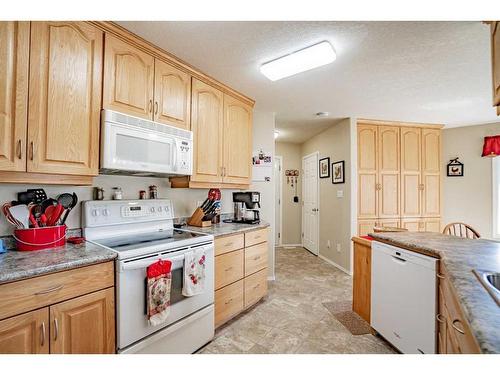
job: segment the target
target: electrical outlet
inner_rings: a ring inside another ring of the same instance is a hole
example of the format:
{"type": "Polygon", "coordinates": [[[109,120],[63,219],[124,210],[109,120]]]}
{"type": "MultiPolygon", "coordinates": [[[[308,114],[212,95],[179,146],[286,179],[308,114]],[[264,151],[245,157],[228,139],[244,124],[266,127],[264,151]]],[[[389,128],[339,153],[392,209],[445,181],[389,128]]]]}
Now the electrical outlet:
{"type": "Polygon", "coordinates": [[[331,247],[331,241],[329,240],[327,240],[327,248],[330,249],[331,247]]]}
{"type": "Polygon", "coordinates": [[[336,247],[337,252],[341,252],[341,245],[342,244],[338,243],[337,242],[336,247]]]}

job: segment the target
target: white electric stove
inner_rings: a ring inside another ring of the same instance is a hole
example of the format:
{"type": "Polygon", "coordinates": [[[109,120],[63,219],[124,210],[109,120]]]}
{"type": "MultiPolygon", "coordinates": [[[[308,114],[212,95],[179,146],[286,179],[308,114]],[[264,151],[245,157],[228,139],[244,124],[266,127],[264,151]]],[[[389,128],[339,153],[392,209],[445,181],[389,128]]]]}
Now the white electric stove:
{"type": "Polygon", "coordinates": [[[116,267],[117,351],[121,353],[192,353],[212,339],[214,334],[214,236],[173,228],[173,209],[170,200],[159,199],[153,200],[88,201],[83,203],[83,227],[84,235],[88,241],[112,250],[117,253],[116,267]],[[160,259],[171,260],[172,266],[171,308],[168,319],[161,325],[152,327],[148,322],[146,314],[146,270],[148,266],[160,259]],[[206,280],[204,293],[190,297],[185,297],[181,294],[184,268],[184,254],[200,247],[204,247],[206,258],[206,280]]]}

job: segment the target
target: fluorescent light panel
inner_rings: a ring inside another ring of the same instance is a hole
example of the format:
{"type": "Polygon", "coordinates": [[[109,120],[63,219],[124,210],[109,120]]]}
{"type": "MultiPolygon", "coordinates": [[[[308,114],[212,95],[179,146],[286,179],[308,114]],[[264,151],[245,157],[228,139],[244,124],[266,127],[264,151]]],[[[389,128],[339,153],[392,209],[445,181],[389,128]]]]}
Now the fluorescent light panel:
{"type": "Polygon", "coordinates": [[[262,74],[272,81],[275,81],[290,76],[331,63],[336,60],[336,54],[329,42],[325,41],[303,49],[261,65],[260,70],[262,74]]]}

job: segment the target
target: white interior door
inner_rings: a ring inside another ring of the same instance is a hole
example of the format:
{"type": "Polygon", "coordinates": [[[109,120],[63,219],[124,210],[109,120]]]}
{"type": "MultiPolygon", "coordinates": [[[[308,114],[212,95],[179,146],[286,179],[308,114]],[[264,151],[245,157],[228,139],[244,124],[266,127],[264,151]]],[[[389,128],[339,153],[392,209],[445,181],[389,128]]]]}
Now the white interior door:
{"type": "Polygon", "coordinates": [[[276,246],[282,246],[282,209],[281,211],[282,203],[282,181],[283,183],[282,174],[282,156],[275,156],[274,163],[275,194],[275,242],[276,246]]]}
{"type": "Polygon", "coordinates": [[[318,160],[319,156],[317,152],[303,158],[302,164],[303,170],[303,185],[302,228],[302,240],[303,246],[313,254],[318,255],[319,253],[319,203],[318,160]]]}

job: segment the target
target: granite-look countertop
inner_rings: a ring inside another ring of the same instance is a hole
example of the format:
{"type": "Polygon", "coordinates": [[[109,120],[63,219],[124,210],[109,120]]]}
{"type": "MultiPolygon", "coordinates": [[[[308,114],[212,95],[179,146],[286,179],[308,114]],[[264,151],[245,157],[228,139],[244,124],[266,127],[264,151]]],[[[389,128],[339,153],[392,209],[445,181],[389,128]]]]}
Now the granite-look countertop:
{"type": "Polygon", "coordinates": [[[64,246],[56,248],[34,251],[21,251],[9,250],[5,253],[0,254],[0,284],[33,277],[55,272],[84,266],[102,262],[109,261],[115,258],[117,254],[112,251],[87,242],[77,245],[68,243],[64,246]]]}
{"type": "Polygon", "coordinates": [[[212,235],[215,237],[220,237],[234,234],[238,233],[242,233],[255,230],[264,228],[269,227],[269,223],[262,221],[258,224],[251,224],[229,223],[225,223],[222,221],[218,224],[213,225],[210,227],[198,227],[186,225],[182,229],[190,230],[190,231],[208,234],[212,235]]]}
{"type": "Polygon", "coordinates": [[[474,240],[428,232],[400,232],[398,233],[373,233],[369,235],[378,240],[424,254],[440,258],[443,262],[449,275],[449,279],[455,290],[465,316],[469,323],[472,331],[484,353],[500,353],[500,308],[492,297],[479,281],[472,271],[474,269],[480,269],[489,271],[500,272],[500,243],[481,239],[474,240]]]}

